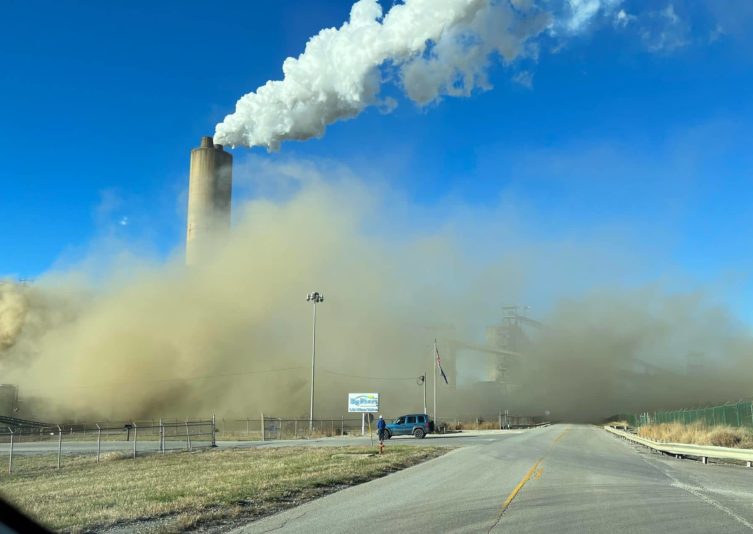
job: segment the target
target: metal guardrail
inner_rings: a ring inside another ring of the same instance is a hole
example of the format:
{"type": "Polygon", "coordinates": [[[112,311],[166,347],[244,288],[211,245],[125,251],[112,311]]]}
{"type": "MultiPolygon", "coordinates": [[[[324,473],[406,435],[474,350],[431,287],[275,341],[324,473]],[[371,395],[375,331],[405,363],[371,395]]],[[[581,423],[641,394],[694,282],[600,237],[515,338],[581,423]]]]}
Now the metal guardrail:
{"type": "Polygon", "coordinates": [[[686,456],[701,458],[703,463],[707,463],[708,458],[745,461],[748,467],[753,466],[753,449],[740,449],[715,446],[706,446],[690,444],[657,442],[620,430],[604,425],[604,429],[613,434],[623,438],[661,452],[681,457],[686,456]]]}
{"type": "Polygon", "coordinates": [[[42,422],[26,420],[13,417],[0,416],[0,424],[5,426],[9,426],[15,428],[36,428],[48,426],[50,424],[42,422]]]}

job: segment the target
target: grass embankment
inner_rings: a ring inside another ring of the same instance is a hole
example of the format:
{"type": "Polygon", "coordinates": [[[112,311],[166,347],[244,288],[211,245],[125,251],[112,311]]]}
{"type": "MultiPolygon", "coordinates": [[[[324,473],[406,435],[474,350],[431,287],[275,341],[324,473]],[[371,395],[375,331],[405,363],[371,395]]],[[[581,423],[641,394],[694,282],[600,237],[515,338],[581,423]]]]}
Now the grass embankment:
{"type": "Polygon", "coordinates": [[[700,423],[685,424],[681,423],[661,423],[642,426],[638,430],[638,434],[642,437],[656,441],[676,443],[684,443],[739,448],[753,448],[753,433],[750,429],[737,427],[723,426],[710,426],[700,423]]]}
{"type": "Polygon", "coordinates": [[[375,454],[375,449],[366,447],[208,450],[145,456],[135,460],[111,453],[97,466],[90,457],[66,457],[63,470],[50,469],[56,460],[46,456],[19,457],[14,463],[16,474],[0,476],[0,494],[30,515],[53,529],[67,531],[89,530],[158,518],[167,518],[158,525],[160,532],[183,531],[201,523],[262,516],[345,487],[369,480],[442,454],[443,449],[405,446],[387,446],[384,455],[375,454]]]}

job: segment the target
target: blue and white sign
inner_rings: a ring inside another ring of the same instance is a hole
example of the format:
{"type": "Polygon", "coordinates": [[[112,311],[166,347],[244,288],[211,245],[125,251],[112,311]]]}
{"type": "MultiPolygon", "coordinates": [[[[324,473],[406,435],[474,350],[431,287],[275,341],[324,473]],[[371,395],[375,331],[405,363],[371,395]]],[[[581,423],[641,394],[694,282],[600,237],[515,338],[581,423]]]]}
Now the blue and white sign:
{"type": "Polygon", "coordinates": [[[353,413],[375,413],[379,411],[379,393],[348,393],[348,412],[353,413]]]}

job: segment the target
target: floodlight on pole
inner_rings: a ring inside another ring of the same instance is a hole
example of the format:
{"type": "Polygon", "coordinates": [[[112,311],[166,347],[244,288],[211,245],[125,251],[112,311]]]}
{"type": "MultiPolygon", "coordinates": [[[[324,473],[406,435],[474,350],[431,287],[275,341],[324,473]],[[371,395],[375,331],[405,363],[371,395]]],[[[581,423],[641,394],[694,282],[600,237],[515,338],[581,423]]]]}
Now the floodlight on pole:
{"type": "Polygon", "coordinates": [[[426,381],[427,377],[425,372],[424,374],[416,378],[417,385],[421,386],[422,384],[423,388],[423,413],[427,415],[426,393],[426,381]]]}
{"type": "Polygon", "coordinates": [[[316,344],[316,307],[317,303],[324,302],[324,295],[318,292],[312,292],[307,294],[306,301],[313,303],[313,317],[312,340],[312,352],[311,375],[310,398],[310,414],[309,429],[313,433],[314,407],[315,379],[315,366],[316,344]]]}

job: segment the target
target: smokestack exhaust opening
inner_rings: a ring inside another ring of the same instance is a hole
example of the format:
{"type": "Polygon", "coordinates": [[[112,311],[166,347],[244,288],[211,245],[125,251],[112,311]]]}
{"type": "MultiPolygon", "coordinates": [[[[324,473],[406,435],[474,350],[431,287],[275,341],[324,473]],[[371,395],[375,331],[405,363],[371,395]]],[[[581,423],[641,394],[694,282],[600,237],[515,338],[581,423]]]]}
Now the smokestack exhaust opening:
{"type": "Polygon", "coordinates": [[[200,146],[191,150],[187,220],[186,241],[186,265],[195,265],[208,255],[216,240],[229,233],[231,216],[232,172],[232,155],[224,151],[222,145],[214,144],[212,136],[202,136],[200,146]]]}

